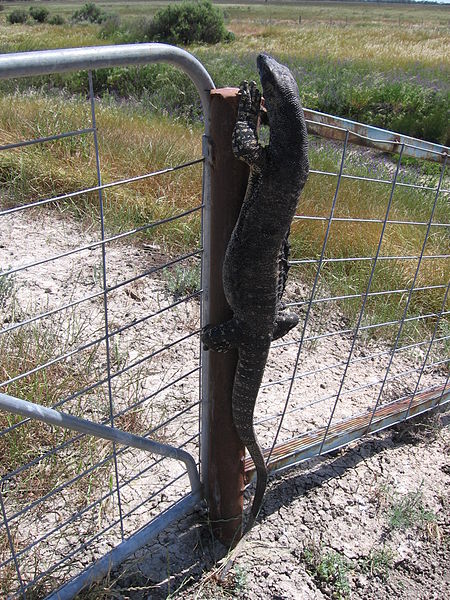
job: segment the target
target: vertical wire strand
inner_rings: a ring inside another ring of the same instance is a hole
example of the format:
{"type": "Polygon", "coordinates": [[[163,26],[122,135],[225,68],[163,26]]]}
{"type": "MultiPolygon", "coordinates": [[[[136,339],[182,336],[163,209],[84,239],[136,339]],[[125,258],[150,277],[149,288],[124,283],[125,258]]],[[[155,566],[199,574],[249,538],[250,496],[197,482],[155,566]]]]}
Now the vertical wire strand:
{"type": "Polygon", "coordinates": [[[439,180],[433,204],[424,239],[413,279],[407,298],[402,317],[394,344],[391,350],[388,364],[386,368],[385,375],[375,404],[366,431],[368,432],[372,424],[376,412],[380,403],[385,386],[401,336],[412,296],[418,276],[429,235],[443,180],[447,161],[447,156],[446,156],[443,163],[439,180]]]}
{"type": "Polygon", "coordinates": [[[20,572],[20,568],[15,550],[14,543],[10,529],[7,516],[3,498],[3,493],[0,488],[0,506],[7,534],[8,542],[13,560],[15,567],[22,596],[24,600],[26,600],[26,596],[24,584],[20,572]]]}
{"type": "Polygon", "coordinates": [[[319,451],[319,455],[321,454],[338,404],[353,353],[361,324],[364,314],[367,302],[368,296],[370,292],[382,245],[393,200],[395,189],[400,168],[404,149],[404,144],[402,144],[394,176],[381,232],[376,252],[372,264],[372,266],[367,285],[363,298],[356,326],[353,333],[353,338],[347,360],[336,397],[320,447],[319,451]]]}
{"type": "MultiPolygon", "coordinates": [[[[109,330],[108,307],[107,276],[107,271],[106,250],[105,243],[101,244],[102,254],[102,274],[103,296],[105,337],[107,377],[110,418],[111,427],[114,427],[114,406],[112,390],[111,375],[110,340],[109,330]]],[[[89,91],[95,154],[98,185],[102,186],[102,181],[100,165],[98,139],[95,108],[95,102],[93,86],[92,70],[88,72],[89,81],[89,91]]],[[[123,514],[122,510],[121,495],[119,487],[119,477],[117,455],[115,441],[112,445],[116,485],[116,489],[120,521],[121,537],[123,541],[124,538],[123,514]]],[[[102,189],[98,189],[100,218],[101,240],[105,241],[104,205],[102,189]]]]}
{"type": "Polygon", "coordinates": [[[405,421],[409,418],[411,406],[414,399],[418,391],[421,379],[433,345],[439,326],[443,312],[444,312],[450,287],[450,282],[447,286],[443,299],[441,310],[436,320],[432,336],[428,344],[426,354],[422,363],[421,369],[416,383],[415,388],[410,400],[404,419],[405,421]]]}
{"type": "Polygon", "coordinates": [[[334,195],[331,207],[321,252],[313,285],[303,325],[301,336],[294,366],[285,403],[274,439],[266,463],[268,464],[277,442],[292,393],[295,378],[299,363],[301,353],[311,310],[321,272],[321,270],[330,233],[331,226],[333,219],[342,177],[348,143],[349,131],[346,132],[339,171],[334,195]]]}

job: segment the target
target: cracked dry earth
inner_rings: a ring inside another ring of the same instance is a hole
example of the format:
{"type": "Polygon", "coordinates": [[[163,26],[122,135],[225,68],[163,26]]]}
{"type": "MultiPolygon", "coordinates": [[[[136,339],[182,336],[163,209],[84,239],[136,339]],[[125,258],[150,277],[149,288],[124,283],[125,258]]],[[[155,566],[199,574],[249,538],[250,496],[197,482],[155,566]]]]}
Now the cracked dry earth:
{"type": "MultiPolygon", "coordinates": [[[[448,493],[450,475],[448,415],[442,414],[397,431],[389,431],[364,440],[343,451],[311,461],[272,478],[261,514],[228,572],[222,576],[217,569],[227,550],[212,539],[203,508],[164,531],[151,546],[145,547],[102,583],[79,595],[80,599],[110,598],[156,600],[167,598],[239,598],[258,599],[369,598],[440,599],[450,596],[448,562],[450,555],[448,493]]],[[[118,330],[127,322],[136,325],[115,336],[117,365],[124,373],[114,380],[113,392],[117,410],[123,410],[136,397],[148,397],[135,421],[125,420],[120,425],[137,433],[154,423],[168,443],[183,444],[195,457],[198,452],[198,351],[199,303],[196,299],[166,309],[173,301],[162,273],[152,274],[110,293],[110,327],[118,330]],[[140,356],[153,355],[142,367],[140,356]],[[178,413],[180,417],[170,422],[170,415],[178,413]],[[140,322],[149,312],[154,318],[140,322]]],[[[80,346],[102,331],[101,257],[98,246],[16,274],[17,301],[23,315],[51,310],[78,297],[92,296],[90,301],[77,306],[65,322],[53,319],[47,331],[62,338],[63,351],[76,346],[66,344],[67,322],[76,324],[76,335],[70,343],[80,346]]],[[[351,344],[351,336],[320,337],[324,331],[345,329],[349,325],[337,311],[326,313],[313,309],[307,334],[320,338],[305,347],[301,362],[301,377],[297,378],[279,442],[304,432],[327,424],[351,344]]],[[[189,489],[179,464],[169,460],[159,464],[131,449],[118,457],[123,504],[131,513],[123,522],[128,536],[181,498],[189,489]],[[155,491],[152,502],[143,503],[155,491]]],[[[25,264],[38,257],[56,256],[96,239],[96,234],[65,215],[49,211],[28,216],[18,213],[5,220],[0,259],[8,266],[25,264]]],[[[341,401],[335,408],[335,420],[366,411],[376,401],[378,382],[387,365],[388,354],[383,343],[363,339],[354,346],[355,361],[348,368],[341,401]]],[[[270,446],[277,422],[275,417],[282,410],[297,352],[298,331],[292,331],[281,344],[273,344],[256,410],[257,433],[264,447],[270,446]]],[[[40,560],[50,564],[112,522],[118,510],[111,497],[100,508],[63,530],[56,541],[51,538],[40,545],[40,560]]],[[[107,256],[110,286],[168,261],[156,247],[149,250],[139,243],[110,245],[107,256]]],[[[396,352],[382,403],[413,391],[426,350],[420,346],[412,352],[396,352]]],[[[36,506],[17,530],[18,540],[25,544],[44,529],[51,530],[56,519],[70,518],[73,510],[69,495],[50,497],[44,512],[36,506]]],[[[103,555],[121,540],[116,527],[72,560],[73,574],[103,555]]],[[[85,417],[98,420],[108,415],[108,406],[88,394],[82,407],[85,417]]],[[[421,389],[445,383],[447,374],[441,369],[426,369],[420,379],[421,389]]],[[[12,512],[28,502],[26,494],[9,488],[6,508],[12,512]]],[[[287,292],[291,301],[306,299],[309,290],[302,284],[291,280],[287,292]]],[[[102,369],[105,358],[100,349],[92,365],[102,369]]],[[[79,490],[73,489],[73,498],[81,503],[79,490]]],[[[77,410],[77,405],[66,404],[66,411],[77,410]]],[[[108,486],[108,477],[96,484],[108,486]]]]}
{"type": "Polygon", "coordinates": [[[93,588],[83,599],[106,593],[106,597],[154,600],[170,597],[188,600],[234,598],[253,600],[279,600],[366,599],[441,600],[450,597],[450,513],[449,509],[450,475],[450,446],[449,413],[430,415],[363,440],[324,458],[314,460],[272,478],[258,522],[246,538],[228,573],[223,577],[218,567],[227,551],[212,539],[207,525],[198,524],[197,514],[160,535],[157,543],[142,550],[111,577],[108,585],[93,588]]]}

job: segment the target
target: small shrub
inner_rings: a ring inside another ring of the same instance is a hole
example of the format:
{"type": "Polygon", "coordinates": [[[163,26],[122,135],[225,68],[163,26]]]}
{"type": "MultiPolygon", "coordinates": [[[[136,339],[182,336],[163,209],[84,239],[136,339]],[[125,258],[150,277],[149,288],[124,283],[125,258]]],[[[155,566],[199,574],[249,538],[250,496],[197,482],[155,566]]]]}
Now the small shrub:
{"type": "Polygon", "coordinates": [[[52,25],[62,25],[65,23],[65,19],[60,15],[53,15],[48,19],[48,23],[52,25]]]}
{"type": "Polygon", "coordinates": [[[388,514],[388,522],[391,529],[406,529],[414,527],[425,528],[426,524],[436,521],[436,516],[432,511],[428,510],[424,507],[421,490],[417,490],[403,495],[397,495],[392,499],[388,514]]]}
{"type": "Polygon", "coordinates": [[[100,32],[100,38],[108,38],[115,37],[119,36],[121,32],[121,28],[120,17],[117,15],[108,15],[102,22],[102,26],[100,32]]]}
{"type": "Polygon", "coordinates": [[[21,24],[26,23],[27,19],[28,19],[28,15],[26,11],[21,9],[17,9],[13,11],[7,16],[7,21],[11,24],[21,24]]]}
{"type": "Polygon", "coordinates": [[[74,12],[70,20],[78,22],[85,21],[92,23],[101,23],[107,19],[108,15],[103,11],[94,3],[86,3],[82,8],[74,12]]]}
{"type": "Polygon", "coordinates": [[[200,269],[198,265],[190,266],[189,267],[177,265],[172,269],[168,270],[165,276],[168,291],[173,295],[175,299],[178,299],[191,294],[199,290],[200,286],[200,269]]]}
{"type": "Polygon", "coordinates": [[[394,561],[394,552],[388,547],[384,547],[378,550],[372,550],[369,555],[360,560],[359,564],[361,572],[365,573],[373,577],[379,577],[383,582],[387,580],[394,561]]]}
{"type": "Polygon", "coordinates": [[[332,589],[332,597],[338,600],[345,600],[350,597],[350,584],[347,576],[352,569],[352,564],[342,555],[332,550],[326,551],[314,545],[304,549],[302,557],[306,564],[307,570],[312,576],[318,584],[321,589],[325,590],[327,587],[332,589]]]}
{"type": "Polygon", "coordinates": [[[233,34],[225,29],[223,14],[220,9],[212,5],[211,0],[199,0],[194,2],[186,1],[180,4],[171,5],[159,10],[151,21],[143,24],[137,31],[138,41],[149,41],[164,42],[172,44],[182,44],[201,43],[212,44],[233,39],[233,34]]]}
{"type": "Polygon", "coordinates": [[[49,14],[49,12],[47,8],[43,7],[30,7],[29,12],[32,18],[36,21],[40,23],[43,23],[47,21],[49,14]]]}
{"type": "Polygon", "coordinates": [[[10,275],[4,275],[0,277],[0,307],[4,308],[13,296],[14,298],[15,290],[15,278],[14,274],[10,275]]]}

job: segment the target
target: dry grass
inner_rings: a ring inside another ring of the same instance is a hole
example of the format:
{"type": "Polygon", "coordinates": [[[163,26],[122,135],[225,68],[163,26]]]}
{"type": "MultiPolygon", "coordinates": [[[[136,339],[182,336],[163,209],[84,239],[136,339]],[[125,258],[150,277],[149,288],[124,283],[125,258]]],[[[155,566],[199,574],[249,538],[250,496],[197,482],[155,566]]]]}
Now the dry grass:
{"type": "Polygon", "coordinates": [[[402,26],[401,31],[397,23],[391,25],[371,23],[366,26],[362,36],[360,26],[339,27],[325,23],[309,22],[301,25],[277,23],[266,25],[242,22],[230,27],[239,35],[238,39],[232,46],[222,45],[221,52],[237,54],[252,52],[257,53],[263,49],[278,56],[308,60],[320,58],[343,61],[361,59],[372,64],[372,68],[409,68],[413,63],[428,67],[439,65],[448,64],[448,60],[442,52],[442,48],[448,43],[448,31],[444,28],[429,27],[424,29],[422,25],[417,24],[402,26]]]}
{"type": "MultiPolygon", "coordinates": [[[[99,148],[103,182],[110,182],[174,166],[201,156],[199,126],[186,126],[163,117],[151,118],[132,108],[121,110],[116,106],[100,104],[97,113],[97,123],[99,131],[99,148]]],[[[16,205],[94,186],[97,182],[92,136],[85,135],[0,154],[0,180],[4,185],[8,205],[16,205]]],[[[149,222],[163,219],[200,204],[201,176],[201,164],[177,172],[143,180],[128,186],[111,189],[105,193],[105,221],[110,232],[124,231],[149,222]]],[[[0,99],[0,137],[1,143],[50,135],[57,132],[84,128],[91,124],[87,103],[77,99],[49,98],[34,93],[26,96],[7,96],[0,99]],[[18,110],[22,118],[16,120],[18,110]]],[[[179,248],[191,245],[198,233],[199,217],[195,214],[181,223],[171,223],[161,229],[164,243],[179,248]]],[[[91,219],[98,203],[97,193],[83,194],[72,201],[59,204],[62,210],[69,208],[81,217],[91,219]]],[[[152,240],[154,233],[151,229],[147,234],[152,240]]]]}

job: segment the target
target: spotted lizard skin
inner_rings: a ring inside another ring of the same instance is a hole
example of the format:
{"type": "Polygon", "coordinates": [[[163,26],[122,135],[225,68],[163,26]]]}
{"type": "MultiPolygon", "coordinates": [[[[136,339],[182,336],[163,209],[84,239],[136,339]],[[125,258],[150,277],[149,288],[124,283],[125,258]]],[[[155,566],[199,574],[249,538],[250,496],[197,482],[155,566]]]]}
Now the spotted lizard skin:
{"type": "Polygon", "coordinates": [[[262,146],[258,139],[257,126],[261,113],[261,94],[254,82],[241,84],[237,119],[232,138],[232,146],[235,156],[249,165],[250,173],[245,198],[236,224],[227,247],[223,268],[223,285],[226,298],[233,312],[233,319],[216,326],[207,325],[203,330],[202,338],[205,348],[221,352],[237,347],[239,356],[232,393],[232,407],[233,421],[239,436],[254,461],[257,477],[256,489],[245,531],[251,528],[260,510],[267,483],[267,468],[253,426],[253,413],[272,340],[280,338],[298,323],[298,316],[283,309],[282,296],[287,279],[289,249],[288,236],[301,191],[306,181],[309,169],[307,147],[307,133],[297,85],[289,69],[266,54],[259,54],[257,61],[270,133],[270,140],[268,146],[262,146]]]}

